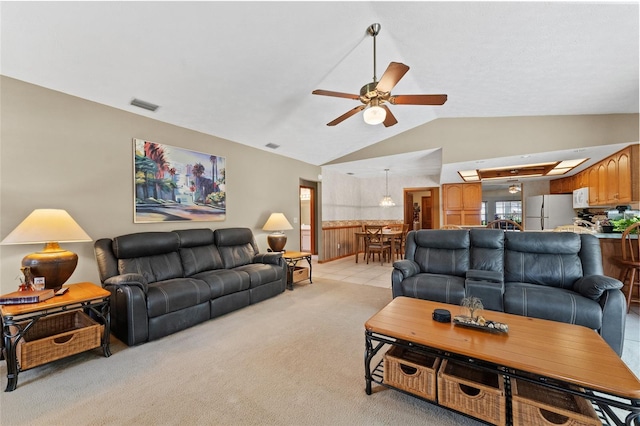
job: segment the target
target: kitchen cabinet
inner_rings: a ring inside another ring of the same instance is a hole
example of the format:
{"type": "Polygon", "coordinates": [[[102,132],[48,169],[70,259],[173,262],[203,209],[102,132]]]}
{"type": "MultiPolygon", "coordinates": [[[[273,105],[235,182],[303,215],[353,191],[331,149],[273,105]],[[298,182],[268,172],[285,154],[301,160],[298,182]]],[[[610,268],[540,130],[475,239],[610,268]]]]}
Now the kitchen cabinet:
{"type": "Polygon", "coordinates": [[[598,169],[596,166],[592,166],[588,171],[589,179],[589,205],[598,205],[598,169]]]}
{"type": "Polygon", "coordinates": [[[482,189],[481,183],[463,183],[461,184],[442,184],[443,198],[444,224],[463,225],[481,225],[482,189]]]}
{"type": "Polygon", "coordinates": [[[639,144],[629,146],[606,158],[575,176],[557,179],[550,181],[550,194],[571,193],[574,189],[589,187],[589,204],[595,206],[613,206],[621,204],[640,201],[640,167],[639,144]]]}

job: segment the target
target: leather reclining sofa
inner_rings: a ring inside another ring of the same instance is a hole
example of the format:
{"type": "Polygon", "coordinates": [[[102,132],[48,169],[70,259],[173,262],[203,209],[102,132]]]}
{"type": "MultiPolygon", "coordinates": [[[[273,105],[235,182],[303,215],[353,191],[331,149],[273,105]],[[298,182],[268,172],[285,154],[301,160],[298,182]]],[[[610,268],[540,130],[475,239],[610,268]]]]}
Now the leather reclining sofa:
{"type": "Polygon", "coordinates": [[[97,240],[94,246],[102,286],[111,292],[111,329],[114,335],[130,346],[151,341],[282,293],[286,284],[286,265],[280,253],[268,253],[260,254],[252,231],[247,228],[228,228],[214,230],[208,229],[193,229],[168,232],[144,232],[97,240]]]}
{"type": "Polygon", "coordinates": [[[594,235],[565,232],[516,232],[488,229],[465,230],[421,230],[408,232],[405,259],[394,262],[392,276],[392,297],[405,296],[458,305],[464,297],[475,296],[481,299],[485,309],[585,326],[597,331],[619,356],[622,352],[626,314],[626,303],[621,289],[623,284],[616,279],[604,276],[599,241],[594,235]]]}

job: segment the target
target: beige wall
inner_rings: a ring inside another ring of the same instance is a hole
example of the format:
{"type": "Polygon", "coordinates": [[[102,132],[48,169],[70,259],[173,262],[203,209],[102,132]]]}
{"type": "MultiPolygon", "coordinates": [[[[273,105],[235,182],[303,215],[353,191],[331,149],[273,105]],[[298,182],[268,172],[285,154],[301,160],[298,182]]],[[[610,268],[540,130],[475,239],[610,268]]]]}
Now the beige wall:
{"type": "Polygon", "coordinates": [[[446,118],[438,119],[328,163],[333,164],[442,147],[442,163],[446,164],[487,158],[502,157],[622,143],[634,143],[639,141],[639,114],[612,114],[607,115],[553,116],[476,118],[446,118]]]}
{"type": "MultiPolygon", "coordinates": [[[[312,165],[137,115],[2,76],[0,82],[1,97],[0,102],[0,239],[4,238],[35,208],[62,208],[67,210],[93,239],[143,231],[164,231],[196,227],[252,227],[261,250],[266,250],[266,233],[260,229],[272,211],[283,211],[295,229],[287,232],[289,249],[299,249],[299,221],[293,223],[299,214],[298,179],[316,180],[321,168],[312,165]],[[133,224],[132,138],[139,138],[226,157],[227,197],[227,219],[222,222],[133,224]]],[[[0,293],[17,290],[20,261],[24,255],[41,249],[38,245],[0,246],[0,293]]],[[[79,254],[79,265],[69,282],[86,281],[99,282],[92,243],[69,243],[62,246],[79,254]]]]}

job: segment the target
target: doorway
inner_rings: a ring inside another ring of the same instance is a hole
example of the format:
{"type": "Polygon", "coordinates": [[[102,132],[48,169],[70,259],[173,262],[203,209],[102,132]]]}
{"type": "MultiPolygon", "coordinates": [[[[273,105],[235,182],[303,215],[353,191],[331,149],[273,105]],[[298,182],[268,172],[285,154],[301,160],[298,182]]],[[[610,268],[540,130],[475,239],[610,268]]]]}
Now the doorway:
{"type": "Polygon", "coordinates": [[[300,252],[309,252],[315,255],[317,254],[316,241],[316,216],[315,212],[316,200],[316,190],[315,186],[310,186],[301,184],[299,188],[300,212],[300,252]]]}
{"type": "Polygon", "coordinates": [[[440,187],[422,187],[420,188],[404,188],[404,223],[410,225],[410,229],[418,230],[419,229],[438,229],[440,226],[440,215],[439,211],[440,201],[439,195],[440,187]]]}

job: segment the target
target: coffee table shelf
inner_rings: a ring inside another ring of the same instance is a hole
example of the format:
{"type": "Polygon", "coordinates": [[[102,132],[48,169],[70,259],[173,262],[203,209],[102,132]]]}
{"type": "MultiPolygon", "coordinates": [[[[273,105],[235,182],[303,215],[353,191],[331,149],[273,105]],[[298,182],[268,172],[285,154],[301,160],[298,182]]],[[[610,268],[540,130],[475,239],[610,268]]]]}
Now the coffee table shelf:
{"type": "MultiPolygon", "coordinates": [[[[384,383],[383,363],[377,359],[381,350],[392,345],[400,346],[444,359],[448,359],[501,375],[505,381],[507,424],[512,425],[510,382],[513,378],[584,398],[591,401],[603,424],[627,425],[640,424],[640,382],[616,354],[597,333],[584,327],[495,312],[491,312],[491,319],[509,324],[509,334],[502,336],[433,321],[431,315],[434,309],[451,309],[455,306],[399,296],[365,323],[365,390],[370,396],[373,383],[392,388],[389,384],[384,383]],[[532,336],[537,335],[546,337],[533,342],[532,336]]],[[[438,403],[420,397],[430,403],[438,403]]],[[[399,389],[403,393],[414,395],[399,389]]]]}

